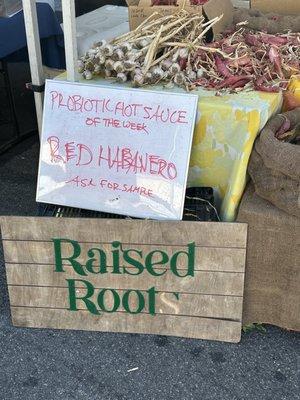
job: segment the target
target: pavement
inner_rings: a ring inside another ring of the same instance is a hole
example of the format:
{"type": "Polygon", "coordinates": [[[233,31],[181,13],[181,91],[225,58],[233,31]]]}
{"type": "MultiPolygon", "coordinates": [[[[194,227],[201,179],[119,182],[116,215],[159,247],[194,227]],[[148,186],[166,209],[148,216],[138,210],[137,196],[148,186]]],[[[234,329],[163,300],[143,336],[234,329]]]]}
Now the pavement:
{"type": "MultiPolygon", "coordinates": [[[[101,400],[233,400],[300,400],[297,373],[297,357],[300,353],[299,334],[270,326],[266,326],[267,333],[254,332],[243,334],[241,342],[236,344],[149,335],[104,333],[96,332],[14,328],[11,323],[2,250],[0,243],[0,400],[7,400],[101,400]]],[[[33,137],[24,141],[0,157],[0,215],[36,215],[35,195],[37,163],[39,148],[37,138],[33,137]]]]}

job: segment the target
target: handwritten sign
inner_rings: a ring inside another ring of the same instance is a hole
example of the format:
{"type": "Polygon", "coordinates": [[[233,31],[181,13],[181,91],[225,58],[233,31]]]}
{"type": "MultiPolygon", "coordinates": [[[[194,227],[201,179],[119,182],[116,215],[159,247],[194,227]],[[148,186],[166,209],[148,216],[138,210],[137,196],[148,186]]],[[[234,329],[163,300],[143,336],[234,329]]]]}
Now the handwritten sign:
{"type": "Polygon", "coordinates": [[[47,81],[46,85],[37,195],[37,201],[145,218],[177,220],[182,218],[187,175],[197,103],[197,95],[157,92],[54,81],[47,81]]]}

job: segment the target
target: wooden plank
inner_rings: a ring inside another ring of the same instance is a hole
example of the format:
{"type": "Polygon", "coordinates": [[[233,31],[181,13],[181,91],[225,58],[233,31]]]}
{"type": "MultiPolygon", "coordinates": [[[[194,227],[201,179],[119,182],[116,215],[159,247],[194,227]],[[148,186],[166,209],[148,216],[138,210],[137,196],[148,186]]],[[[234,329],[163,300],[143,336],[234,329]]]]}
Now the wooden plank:
{"type": "Polygon", "coordinates": [[[44,308],[12,307],[12,319],[15,326],[43,328],[44,327],[56,329],[71,329],[86,330],[108,332],[115,332],[149,334],[155,334],[207,339],[212,340],[218,340],[236,343],[240,341],[241,333],[241,322],[227,321],[217,319],[202,318],[196,317],[183,317],[164,315],[151,316],[146,314],[139,314],[138,319],[135,315],[119,313],[111,314],[103,314],[98,318],[85,311],[71,312],[67,310],[53,309],[48,309],[46,313],[44,308]]]}
{"type": "MultiPolygon", "coordinates": [[[[201,270],[239,272],[244,272],[245,249],[231,249],[227,248],[223,249],[217,248],[197,247],[195,250],[195,270],[201,270]]],[[[49,242],[19,241],[11,241],[3,240],[3,244],[7,263],[14,263],[55,264],[54,247],[53,243],[49,242]]],[[[84,265],[88,259],[87,254],[88,249],[95,248],[100,248],[106,251],[107,261],[107,265],[112,265],[112,261],[111,246],[103,244],[89,244],[83,243],[81,246],[81,253],[77,260],[84,265]]],[[[152,246],[138,245],[139,249],[145,254],[147,254],[154,249],[157,250],[164,250],[169,254],[173,254],[177,251],[186,250],[186,243],[184,247],[176,246],[168,246],[158,245],[152,246]]],[[[67,244],[62,246],[62,257],[69,257],[73,254],[73,247],[67,244]]],[[[183,268],[186,264],[185,256],[178,258],[178,266],[183,268]]],[[[132,247],[129,245],[128,246],[123,245],[124,250],[132,247]]],[[[159,258],[159,253],[152,258],[155,260],[159,258]]],[[[64,261],[64,264],[69,265],[69,261],[64,261]]]]}
{"type": "MultiPolygon", "coordinates": [[[[240,297],[195,295],[186,293],[180,294],[178,300],[173,293],[161,292],[156,295],[156,312],[160,314],[191,316],[201,316],[201,317],[238,320],[242,309],[242,298],[240,297]]],[[[9,286],[10,303],[12,307],[25,306],[49,309],[54,308],[66,309],[70,307],[67,288],[43,287],[31,287],[9,286]]],[[[113,307],[112,297],[108,291],[105,298],[105,303],[109,310],[113,307]]],[[[138,309],[137,298],[133,293],[130,299],[130,305],[133,310],[138,309]]],[[[86,289],[79,289],[75,291],[78,297],[83,297],[86,293],[86,289]]],[[[83,301],[77,301],[78,309],[83,310],[87,309],[83,301]]],[[[149,309],[147,293],[142,292],[145,299],[145,312],[149,309]]],[[[94,295],[89,298],[97,305],[97,296],[100,291],[95,291],[94,295]]],[[[123,298],[124,291],[120,289],[119,294],[123,298]]],[[[124,312],[122,304],[118,310],[124,312]]],[[[97,307],[100,312],[101,310],[97,307]]]]}
{"type": "Polygon", "coordinates": [[[13,323],[18,326],[46,327],[72,329],[84,329],[117,332],[150,333],[237,342],[240,338],[247,231],[247,225],[241,224],[185,222],[167,222],[128,220],[104,220],[100,219],[3,217],[1,226],[13,323]],[[66,243],[62,245],[62,270],[56,273],[53,238],[65,238],[66,243]],[[78,241],[76,258],[78,262],[76,269],[67,258],[74,254],[74,247],[69,240],[78,241]],[[113,289],[117,300],[105,297],[105,307],[101,301],[101,293],[112,296],[112,292],[102,289],[113,289]],[[188,262],[194,276],[177,277],[174,271],[183,276],[188,272],[188,262]],[[69,291],[68,284],[69,279],[75,279],[74,291],[69,291]],[[117,304],[113,313],[105,312],[112,304],[117,304]],[[140,275],[131,275],[124,272],[123,265],[129,273],[140,271],[140,275]],[[139,303],[140,307],[138,314],[130,314],[139,303]],[[101,274],[96,273],[100,263],[104,270],[101,274]],[[158,258],[146,255],[155,250],[158,258]],[[130,253],[133,259],[127,258],[129,248],[136,252],[130,253]],[[123,299],[130,295],[127,307],[123,299]],[[154,265],[155,261],[161,261],[163,256],[163,264],[154,265]],[[68,310],[69,302],[76,311],[68,310]],[[89,302],[79,299],[86,296],[89,302]],[[120,242],[113,248],[113,241],[120,242]],[[137,256],[140,263],[136,264],[137,256]],[[180,256],[175,255],[180,250],[180,256]]]}
{"type": "Polygon", "coordinates": [[[1,222],[3,239],[24,240],[48,240],[60,234],[67,238],[83,242],[91,242],[95,243],[104,242],[110,243],[118,239],[124,243],[139,244],[185,245],[190,242],[195,242],[197,246],[211,247],[246,248],[247,225],[236,223],[224,223],[198,222],[182,221],[162,222],[146,220],[121,220],[105,219],[34,217],[1,217],[1,222]]]}
{"type": "MultiPolygon", "coordinates": [[[[24,19],[27,41],[28,52],[31,74],[32,84],[39,86],[43,85],[45,81],[43,68],[42,61],[38,23],[36,5],[36,0],[23,0],[23,9],[24,19]]],[[[34,94],[37,118],[38,124],[39,134],[41,134],[42,125],[43,105],[43,93],[39,93],[35,92],[34,94]]]]}
{"type": "Polygon", "coordinates": [[[66,62],[67,76],[67,80],[75,82],[78,78],[77,66],[78,54],[77,46],[76,29],[75,6],[74,0],[63,0],[62,3],[63,25],[64,35],[64,41],[67,45],[65,47],[66,62]]]}
{"type": "MultiPolygon", "coordinates": [[[[159,277],[155,277],[146,272],[136,276],[125,274],[117,275],[110,273],[100,275],[96,274],[90,274],[86,277],[77,275],[71,266],[65,267],[66,273],[54,273],[54,266],[26,265],[7,265],[7,280],[9,285],[27,285],[63,287],[67,286],[66,279],[80,279],[87,280],[93,284],[95,288],[108,288],[129,289],[137,288],[141,290],[146,290],[154,285],[157,291],[165,291],[185,293],[194,293],[224,295],[239,296],[243,296],[244,278],[244,274],[236,273],[196,271],[194,277],[178,278],[168,271],[167,273],[159,277]]],[[[85,287],[85,284],[78,284],[78,287],[85,287]]]]}

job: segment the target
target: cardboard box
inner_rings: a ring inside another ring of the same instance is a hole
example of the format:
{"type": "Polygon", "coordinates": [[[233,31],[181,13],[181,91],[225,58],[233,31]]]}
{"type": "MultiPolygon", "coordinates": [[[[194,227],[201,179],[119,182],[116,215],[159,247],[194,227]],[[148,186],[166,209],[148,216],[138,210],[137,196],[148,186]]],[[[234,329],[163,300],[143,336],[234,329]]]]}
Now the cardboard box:
{"type": "Polygon", "coordinates": [[[151,0],[127,0],[129,16],[130,29],[133,30],[138,27],[141,23],[153,13],[158,12],[162,15],[168,15],[173,14],[179,11],[181,7],[191,13],[203,14],[208,20],[212,19],[223,14],[223,18],[213,28],[213,34],[215,35],[222,32],[225,28],[231,24],[233,20],[233,6],[230,0],[209,0],[204,6],[191,6],[188,0],[185,1],[181,0],[177,0],[177,6],[151,6],[151,0]]]}
{"type": "Polygon", "coordinates": [[[286,0],[282,1],[274,0],[251,0],[251,8],[256,9],[262,12],[266,13],[270,13],[288,15],[300,15],[300,1],[296,0],[286,0]]]}

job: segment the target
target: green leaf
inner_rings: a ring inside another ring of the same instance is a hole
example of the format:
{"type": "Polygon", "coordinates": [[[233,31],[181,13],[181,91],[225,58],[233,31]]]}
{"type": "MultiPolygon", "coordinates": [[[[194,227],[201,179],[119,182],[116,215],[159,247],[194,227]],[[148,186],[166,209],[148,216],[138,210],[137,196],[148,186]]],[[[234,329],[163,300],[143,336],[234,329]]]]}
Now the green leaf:
{"type": "Polygon", "coordinates": [[[242,328],[244,333],[248,333],[257,331],[258,332],[262,333],[266,333],[267,331],[265,327],[260,323],[253,323],[246,325],[242,328]]]}

